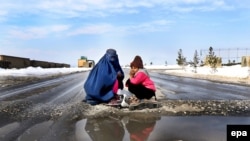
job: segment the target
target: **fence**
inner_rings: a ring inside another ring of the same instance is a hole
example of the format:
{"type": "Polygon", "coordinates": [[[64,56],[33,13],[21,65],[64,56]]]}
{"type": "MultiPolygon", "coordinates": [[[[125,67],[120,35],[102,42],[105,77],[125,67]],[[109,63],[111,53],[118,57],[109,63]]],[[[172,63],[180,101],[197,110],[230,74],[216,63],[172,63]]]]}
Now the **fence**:
{"type": "MultiPolygon", "coordinates": [[[[213,49],[214,52],[217,57],[221,57],[222,60],[222,64],[233,63],[241,63],[242,57],[245,56],[250,56],[250,48],[228,48],[226,49],[213,49]]],[[[207,50],[200,50],[200,58],[204,61],[206,57],[209,53],[209,52],[208,48],[207,50]]]]}

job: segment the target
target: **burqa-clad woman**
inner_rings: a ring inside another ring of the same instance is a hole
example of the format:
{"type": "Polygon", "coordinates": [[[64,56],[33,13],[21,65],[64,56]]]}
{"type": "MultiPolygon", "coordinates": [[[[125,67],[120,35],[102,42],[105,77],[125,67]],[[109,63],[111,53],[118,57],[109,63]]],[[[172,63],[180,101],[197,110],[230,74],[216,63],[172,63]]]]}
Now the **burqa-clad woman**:
{"type": "Polygon", "coordinates": [[[112,49],[108,49],[104,55],[98,62],[90,72],[90,73],[84,85],[84,87],[86,94],[86,102],[92,105],[95,105],[101,103],[107,103],[111,101],[112,99],[116,98],[116,94],[118,90],[119,89],[123,89],[123,85],[124,73],[120,65],[118,57],[116,50],[112,49]]]}

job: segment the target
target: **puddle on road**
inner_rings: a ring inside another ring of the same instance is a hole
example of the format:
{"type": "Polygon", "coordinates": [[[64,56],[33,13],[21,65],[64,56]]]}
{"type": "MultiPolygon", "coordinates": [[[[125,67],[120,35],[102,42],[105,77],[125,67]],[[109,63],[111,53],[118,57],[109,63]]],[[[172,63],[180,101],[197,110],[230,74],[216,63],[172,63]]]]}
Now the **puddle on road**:
{"type": "Polygon", "coordinates": [[[35,141],[43,138],[44,135],[48,134],[51,129],[50,128],[50,127],[53,123],[53,121],[46,121],[41,123],[40,123],[33,126],[25,131],[18,139],[18,141],[35,141]]]}
{"type": "Polygon", "coordinates": [[[0,140],[2,138],[8,133],[14,130],[20,126],[20,123],[16,122],[12,122],[14,123],[11,123],[7,125],[5,125],[5,126],[0,128],[0,140]]]}
{"type": "MultiPolygon", "coordinates": [[[[179,116],[161,116],[163,117],[145,118],[138,118],[130,117],[116,118],[112,117],[102,118],[96,118],[76,120],[67,120],[69,119],[51,121],[51,120],[42,122],[34,125],[30,127],[25,130],[15,140],[22,141],[47,140],[74,141],[117,141],[140,140],[149,140],[160,141],[165,140],[174,141],[178,140],[179,141],[226,141],[226,129],[228,124],[250,124],[250,117],[237,117],[215,116],[185,116],[187,117],[179,116]]],[[[19,127],[20,123],[15,122],[0,128],[0,139],[7,139],[3,136],[19,127]]]]}
{"type": "Polygon", "coordinates": [[[193,117],[195,116],[187,117],[166,116],[159,119],[147,121],[141,120],[135,120],[131,119],[125,120],[124,119],[120,120],[108,118],[102,119],[84,119],[76,123],[76,141],[100,141],[98,140],[106,141],[110,141],[114,140],[118,141],[135,140],[150,140],[159,141],[163,140],[176,141],[176,140],[189,141],[226,141],[226,130],[227,124],[246,124],[250,123],[250,117],[229,117],[207,116],[201,116],[193,117]]]}

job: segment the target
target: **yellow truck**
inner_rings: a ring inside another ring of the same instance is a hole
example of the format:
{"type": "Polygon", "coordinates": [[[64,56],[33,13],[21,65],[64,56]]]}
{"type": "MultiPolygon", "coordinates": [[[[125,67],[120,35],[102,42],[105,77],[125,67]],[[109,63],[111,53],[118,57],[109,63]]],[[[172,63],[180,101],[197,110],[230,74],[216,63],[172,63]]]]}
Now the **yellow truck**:
{"type": "Polygon", "coordinates": [[[79,58],[78,61],[78,67],[81,68],[81,67],[90,68],[94,67],[95,63],[94,60],[88,60],[86,56],[81,56],[80,60],[79,58]]]}

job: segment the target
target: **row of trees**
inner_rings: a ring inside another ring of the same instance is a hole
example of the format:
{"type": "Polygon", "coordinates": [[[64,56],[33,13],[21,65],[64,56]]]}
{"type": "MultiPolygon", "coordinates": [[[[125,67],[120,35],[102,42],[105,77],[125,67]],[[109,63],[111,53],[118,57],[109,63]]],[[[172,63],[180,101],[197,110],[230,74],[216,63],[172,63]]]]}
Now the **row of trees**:
{"type": "MultiPolygon", "coordinates": [[[[183,49],[179,49],[178,54],[178,56],[176,60],[178,65],[179,65],[180,67],[181,65],[184,70],[185,66],[189,64],[194,67],[194,71],[196,74],[197,70],[197,66],[200,65],[204,65],[204,63],[199,57],[197,50],[195,50],[193,58],[193,60],[192,60],[188,62],[187,63],[186,57],[184,57],[182,50],[183,49]]],[[[212,47],[209,47],[209,53],[207,57],[208,57],[207,60],[208,58],[208,63],[211,67],[214,73],[216,71],[216,67],[218,62],[218,59],[215,54],[212,47]]]]}

